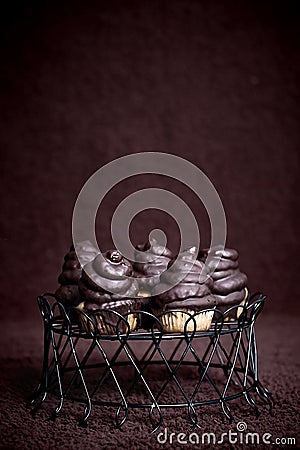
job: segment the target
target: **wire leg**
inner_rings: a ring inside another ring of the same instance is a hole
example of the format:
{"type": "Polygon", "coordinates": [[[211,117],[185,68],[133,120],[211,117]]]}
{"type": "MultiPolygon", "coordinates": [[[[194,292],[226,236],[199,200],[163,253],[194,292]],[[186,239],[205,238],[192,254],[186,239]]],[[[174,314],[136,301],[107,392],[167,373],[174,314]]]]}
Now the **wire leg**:
{"type": "MultiPolygon", "coordinates": [[[[55,361],[55,365],[59,389],[59,393],[60,399],[59,403],[55,410],[54,414],[52,415],[52,419],[55,419],[56,417],[60,412],[63,406],[64,398],[61,376],[61,368],[60,370],[61,363],[60,354],[59,356],[58,348],[55,341],[55,337],[53,331],[51,331],[51,340],[55,361]]],[[[59,341],[58,345],[59,345],[61,341],[59,341]]]]}
{"type": "Polygon", "coordinates": [[[27,402],[28,406],[35,406],[30,413],[34,416],[45,400],[48,392],[49,378],[49,369],[48,364],[50,345],[50,331],[47,326],[44,330],[44,352],[41,379],[36,389],[32,395],[27,402]],[[38,399],[42,394],[42,396],[38,403],[36,403],[38,399]]]}

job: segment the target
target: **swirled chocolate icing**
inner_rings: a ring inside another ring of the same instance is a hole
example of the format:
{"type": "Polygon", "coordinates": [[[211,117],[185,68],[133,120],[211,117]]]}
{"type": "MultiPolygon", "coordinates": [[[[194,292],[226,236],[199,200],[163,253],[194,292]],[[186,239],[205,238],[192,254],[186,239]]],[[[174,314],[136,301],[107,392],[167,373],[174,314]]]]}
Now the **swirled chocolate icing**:
{"type": "Polygon", "coordinates": [[[204,266],[203,262],[196,259],[197,251],[196,247],[191,247],[179,255],[175,263],[170,263],[167,271],[162,274],[160,278],[160,284],[154,287],[153,292],[154,296],[152,304],[154,308],[165,309],[195,308],[197,309],[210,308],[215,306],[216,302],[215,298],[211,293],[211,287],[213,282],[210,276],[205,276],[202,272],[204,266]]]}
{"type": "Polygon", "coordinates": [[[160,276],[167,268],[170,261],[172,257],[172,252],[168,248],[164,247],[157,243],[156,239],[152,239],[145,244],[136,245],[136,248],[139,252],[139,262],[135,262],[133,265],[134,270],[134,274],[138,279],[140,287],[150,292],[154,286],[160,282],[160,276]]]}
{"type": "Polygon", "coordinates": [[[116,305],[128,300],[128,298],[133,298],[137,296],[138,292],[138,282],[131,277],[132,273],[132,264],[126,259],[116,250],[110,250],[101,256],[99,255],[92,261],[85,265],[79,283],[79,290],[81,297],[84,301],[85,307],[87,309],[91,308],[95,309],[95,305],[104,309],[107,303],[115,302],[116,305]]]}
{"type": "MultiPolygon", "coordinates": [[[[211,267],[215,264],[216,258],[220,258],[219,262],[215,270],[211,275],[213,283],[211,290],[214,295],[218,306],[229,306],[241,303],[245,296],[245,290],[247,283],[247,276],[239,270],[238,258],[239,256],[237,250],[225,248],[223,251],[219,250],[212,251],[213,258],[207,265],[211,267]]],[[[205,262],[208,255],[208,250],[201,250],[198,256],[200,261],[205,262]]]]}
{"type": "Polygon", "coordinates": [[[81,267],[78,259],[73,244],[70,248],[69,252],[65,255],[63,264],[62,271],[58,278],[58,282],[62,285],[71,285],[78,284],[81,274],[81,267]]]}
{"type": "Polygon", "coordinates": [[[77,254],[73,245],[70,248],[69,252],[65,256],[61,274],[59,275],[58,280],[60,286],[55,293],[55,297],[64,304],[68,306],[78,305],[79,299],[79,294],[78,285],[82,272],[81,265],[78,259],[77,253],[80,257],[81,262],[86,263],[94,259],[98,252],[96,248],[88,241],[84,241],[76,246],[77,254]]]}

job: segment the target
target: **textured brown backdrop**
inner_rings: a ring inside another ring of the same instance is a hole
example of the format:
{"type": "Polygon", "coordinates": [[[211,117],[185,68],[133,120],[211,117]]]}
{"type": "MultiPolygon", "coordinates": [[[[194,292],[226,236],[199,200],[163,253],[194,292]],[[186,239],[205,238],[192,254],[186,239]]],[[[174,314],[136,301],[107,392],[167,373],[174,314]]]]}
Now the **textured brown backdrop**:
{"type": "MultiPolygon", "coordinates": [[[[41,329],[35,299],[38,292],[54,290],[62,259],[71,241],[71,215],[76,196],[85,181],[97,168],[119,156],[139,151],[165,151],[184,157],[198,165],[210,178],[219,192],[225,207],[228,221],[228,245],[239,248],[241,267],[248,274],[250,289],[264,291],[270,299],[264,313],[271,326],[262,339],[269,343],[270,352],[278,351],[275,336],[284,335],[283,321],[278,313],[299,313],[297,270],[299,243],[298,191],[299,119],[299,44],[297,33],[299,22],[294,2],[215,2],[180,1],[110,2],[81,2],[15,2],[1,17],[1,67],[0,80],[1,110],[0,134],[1,144],[1,225],[0,244],[3,265],[1,272],[4,363],[12,369],[8,379],[14,379],[19,404],[32,386],[39,362],[41,329]],[[19,382],[12,375],[21,366],[27,375],[26,389],[18,391],[19,382]],[[23,328],[27,333],[22,345],[23,328]]],[[[113,210],[122,197],[135,189],[152,185],[173,188],[161,178],[140,177],[134,183],[128,182],[112,192],[98,213],[97,228],[100,247],[110,247],[109,222],[113,210]]],[[[165,222],[165,216],[153,212],[141,215],[133,227],[134,240],[143,240],[150,229],[165,222]]],[[[205,244],[209,236],[207,219],[196,199],[186,190],[175,183],[174,188],[190,205],[200,219],[205,244]]],[[[170,246],[176,247],[176,226],[168,220],[170,246]]],[[[291,357],[299,333],[297,327],[291,334],[293,342],[285,344],[291,357]]],[[[23,429],[8,446],[17,447],[27,433],[23,429]]],[[[287,364],[284,352],[279,362],[272,352],[268,363],[287,364]]],[[[296,411],[290,405],[284,420],[288,421],[296,411]]],[[[295,374],[291,382],[296,389],[295,364],[290,371],[295,374]]],[[[275,369],[270,366],[264,373],[271,376],[275,369]]],[[[275,425],[280,428],[279,416],[275,425]]]]}

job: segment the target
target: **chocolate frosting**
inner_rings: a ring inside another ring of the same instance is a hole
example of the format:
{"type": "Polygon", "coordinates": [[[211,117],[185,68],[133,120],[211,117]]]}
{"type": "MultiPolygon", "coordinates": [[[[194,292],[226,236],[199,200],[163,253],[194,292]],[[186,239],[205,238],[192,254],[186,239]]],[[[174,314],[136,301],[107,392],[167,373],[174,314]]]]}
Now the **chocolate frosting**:
{"type": "Polygon", "coordinates": [[[81,275],[81,269],[80,264],[73,246],[72,244],[68,253],[64,257],[64,261],[61,274],[59,275],[58,280],[59,284],[64,285],[73,284],[77,285],[81,275]]]}
{"type": "Polygon", "coordinates": [[[192,247],[182,252],[177,258],[175,258],[170,262],[168,267],[168,271],[161,275],[161,282],[166,282],[170,284],[187,283],[200,284],[204,284],[209,287],[212,283],[212,279],[204,273],[204,268],[205,264],[201,261],[195,259],[197,250],[196,247],[192,247]]]}
{"type": "Polygon", "coordinates": [[[114,280],[119,280],[127,276],[131,276],[132,272],[132,266],[129,261],[122,257],[122,255],[117,251],[110,251],[105,253],[105,259],[97,257],[89,264],[93,265],[95,270],[100,277],[109,279],[114,280]]]}
{"type": "Polygon", "coordinates": [[[237,250],[233,249],[225,248],[222,250],[215,248],[217,249],[210,249],[210,251],[207,249],[201,249],[198,254],[198,259],[204,261],[205,261],[208,255],[208,253],[212,253],[217,256],[221,256],[226,259],[237,260],[238,260],[239,255],[237,250]]]}
{"type": "Polygon", "coordinates": [[[58,288],[55,293],[55,297],[65,305],[68,306],[75,306],[80,302],[80,298],[79,294],[78,285],[63,285],[58,288]]]}
{"type": "Polygon", "coordinates": [[[63,270],[63,272],[59,275],[58,280],[58,282],[62,285],[72,284],[76,284],[77,285],[81,275],[81,268],[79,269],[67,270],[63,270]]]}
{"type": "Polygon", "coordinates": [[[96,291],[100,292],[104,290],[110,292],[110,291],[123,293],[128,289],[131,284],[131,280],[124,275],[114,279],[99,275],[96,271],[96,265],[92,262],[87,264],[84,268],[82,275],[82,280],[91,288],[96,291]]]}
{"type": "Polygon", "coordinates": [[[62,270],[62,272],[59,276],[58,280],[61,285],[74,284],[78,284],[79,280],[81,276],[82,270],[80,263],[78,259],[77,252],[81,260],[88,262],[94,259],[98,252],[94,246],[88,241],[84,241],[86,242],[81,243],[76,246],[77,253],[76,254],[73,244],[70,248],[69,252],[65,255],[62,270]]]}
{"type": "Polygon", "coordinates": [[[91,261],[99,254],[99,250],[89,241],[84,241],[76,245],[76,252],[80,260],[81,264],[82,267],[86,264],[91,261]]]}
{"type": "Polygon", "coordinates": [[[247,276],[239,270],[238,253],[235,249],[211,250],[214,260],[208,264],[208,273],[217,257],[221,257],[215,270],[208,277],[202,272],[208,255],[208,250],[201,250],[195,261],[196,247],[191,247],[180,254],[177,258],[173,258],[170,250],[159,245],[154,239],[150,242],[136,247],[142,254],[138,256],[144,261],[134,264],[134,269],[129,261],[123,257],[118,251],[112,250],[103,254],[104,259],[98,255],[98,251],[89,241],[79,244],[76,249],[81,261],[87,262],[82,270],[73,245],[65,256],[62,271],[59,277],[60,286],[55,293],[56,298],[69,306],[78,304],[81,296],[86,305],[96,305],[101,308],[113,302],[116,307],[121,301],[126,302],[138,297],[139,286],[153,293],[152,305],[157,308],[168,309],[193,308],[228,307],[241,303],[245,296],[247,281],[247,276]]]}
{"type": "Polygon", "coordinates": [[[99,305],[117,299],[129,297],[136,297],[138,292],[138,281],[130,277],[132,273],[132,267],[129,261],[122,257],[122,256],[117,250],[112,250],[103,254],[102,257],[98,256],[91,262],[84,266],[84,269],[79,284],[79,290],[83,298],[87,301],[91,301],[95,302],[99,305]]]}
{"type": "MultiPolygon", "coordinates": [[[[243,299],[245,295],[245,288],[247,284],[247,276],[239,270],[238,257],[239,256],[237,251],[233,249],[229,249],[225,248],[222,252],[221,250],[212,251],[214,261],[217,256],[221,258],[215,270],[211,275],[213,283],[211,290],[215,297],[218,305],[231,305],[240,303],[243,299]]],[[[208,255],[208,250],[202,250],[197,257],[203,262],[205,262],[208,255]]],[[[211,266],[211,262],[207,265],[211,266]]]]}
{"type": "Polygon", "coordinates": [[[236,273],[232,275],[216,281],[214,281],[212,290],[214,293],[221,294],[228,294],[235,291],[238,291],[246,287],[247,280],[247,276],[243,273],[242,273],[237,269],[236,273]]]}
{"type": "Polygon", "coordinates": [[[141,273],[134,271],[134,275],[133,275],[136,279],[138,283],[141,290],[149,293],[149,296],[152,291],[153,287],[157,285],[158,284],[160,279],[160,275],[147,276],[143,276],[141,273]]]}
{"type": "Polygon", "coordinates": [[[219,305],[227,305],[229,306],[238,304],[242,302],[245,297],[245,289],[241,289],[243,290],[232,292],[226,295],[220,295],[214,294],[214,296],[216,300],[216,304],[219,305]]]}
{"type": "Polygon", "coordinates": [[[136,246],[137,250],[144,253],[139,253],[139,260],[142,259],[142,262],[135,262],[133,266],[135,272],[135,276],[139,279],[139,284],[144,288],[150,290],[160,281],[160,276],[163,272],[167,270],[168,265],[171,260],[172,256],[172,252],[168,249],[158,244],[156,240],[152,239],[150,243],[149,241],[145,244],[141,244],[136,246]]]}
{"type": "MultiPolygon", "coordinates": [[[[102,302],[99,306],[99,303],[90,301],[91,302],[85,302],[84,307],[85,310],[90,311],[95,311],[99,309],[113,309],[123,307],[131,307],[131,306],[136,304],[136,300],[134,299],[120,299],[122,300],[117,300],[105,302],[102,302]]],[[[140,300],[142,299],[137,299],[140,300]]]]}
{"type": "Polygon", "coordinates": [[[207,279],[202,272],[204,265],[203,261],[195,260],[196,254],[196,247],[191,247],[185,251],[176,259],[171,260],[168,266],[168,271],[162,274],[161,281],[171,284],[177,284],[180,282],[202,284],[206,282],[207,285],[211,284],[211,279],[207,279]]]}
{"type": "Polygon", "coordinates": [[[71,258],[73,259],[68,258],[68,255],[66,255],[64,264],[63,265],[63,271],[73,270],[80,269],[81,269],[81,267],[78,259],[76,258],[71,258]]]}
{"type": "Polygon", "coordinates": [[[189,309],[189,308],[197,310],[198,309],[206,309],[213,308],[215,307],[217,303],[216,299],[214,295],[208,294],[210,295],[206,295],[199,297],[192,297],[180,300],[181,301],[173,301],[169,303],[166,303],[164,306],[166,310],[171,309],[189,309]]]}
{"type": "Polygon", "coordinates": [[[78,261],[77,255],[75,251],[73,244],[70,248],[69,252],[64,256],[64,260],[66,261],[69,260],[73,260],[78,261]]]}
{"type": "Polygon", "coordinates": [[[78,285],[80,294],[83,300],[85,300],[85,305],[92,301],[98,304],[98,307],[103,307],[101,305],[106,302],[110,302],[119,300],[125,297],[130,298],[135,298],[137,295],[137,285],[133,282],[129,289],[126,290],[126,294],[118,294],[107,292],[103,290],[95,291],[90,287],[81,279],[78,285]]]}
{"type": "MultiPolygon", "coordinates": [[[[164,292],[157,295],[156,299],[158,300],[160,304],[166,304],[171,302],[176,299],[182,299],[187,298],[193,296],[200,297],[211,294],[208,284],[192,283],[186,283],[181,281],[179,284],[164,292]]],[[[160,284],[153,288],[153,293],[155,296],[155,293],[163,288],[165,289],[169,288],[167,284],[160,284]]]]}
{"type": "Polygon", "coordinates": [[[195,260],[197,253],[196,247],[191,247],[180,254],[175,262],[171,262],[168,271],[161,275],[161,283],[154,288],[153,294],[159,293],[153,299],[154,308],[170,309],[183,307],[183,301],[187,305],[195,307],[202,307],[202,304],[208,304],[215,305],[215,301],[211,295],[210,287],[212,284],[212,278],[203,277],[201,273],[204,266],[203,262],[195,260]],[[169,287],[175,283],[177,283],[175,286],[169,287]],[[163,289],[165,292],[160,293],[163,289]]]}
{"type": "Polygon", "coordinates": [[[88,262],[95,258],[98,252],[96,248],[88,241],[80,243],[76,246],[77,254],[73,245],[71,245],[69,252],[64,257],[64,261],[61,273],[58,278],[58,281],[61,286],[58,288],[55,294],[56,298],[64,304],[69,306],[76,305],[79,299],[79,295],[78,284],[82,274],[82,269],[77,255],[78,253],[82,262],[88,262]]]}
{"type": "Polygon", "coordinates": [[[172,258],[172,252],[167,248],[158,244],[156,240],[155,239],[151,239],[151,241],[147,241],[147,243],[145,244],[137,244],[136,249],[142,252],[144,252],[145,256],[150,255],[152,259],[153,255],[160,256],[160,255],[165,256],[169,258],[172,258]]]}
{"type": "Polygon", "coordinates": [[[215,269],[217,271],[221,271],[233,269],[237,269],[239,266],[238,261],[234,260],[227,259],[223,258],[220,259],[216,267],[216,264],[217,259],[216,258],[212,258],[207,264],[210,269],[213,269],[215,266],[216,268],[215,269]]]}
{"type": "Polygon", "coordinates": [[[167,269],[170,260],[171,259],[164,256],[157,256],[154,261],[142,263],[135,263],[134,266],[135,271],[142,274],[151,277],[149,276],[154,276],[159,275],[167,269]]]}

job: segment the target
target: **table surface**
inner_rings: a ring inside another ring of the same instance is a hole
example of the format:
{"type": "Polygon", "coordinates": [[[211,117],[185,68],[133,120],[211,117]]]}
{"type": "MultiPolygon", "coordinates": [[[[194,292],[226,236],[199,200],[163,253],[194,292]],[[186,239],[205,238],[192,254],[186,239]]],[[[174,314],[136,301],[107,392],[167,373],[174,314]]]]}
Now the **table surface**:
{"type": "MultiPolygon", "coordinates": [[[[54,422],[47,420],[54,405],[54,398],[49,398],[34,420],[25,406],[25,400],[35,386],[40,374],[42,354],[42,323],[38,321],[27,321],[23,323],[17,322],[7,322],[2,325],[2,342],[0,354],[1,379],[0,383],[1,399],[1,441],[4,448],[25,449],[40,448],[41,442],[48,448],[73,448],[90,449],[97,448],[101,445],[117,448],[118,444],[125,448],[133,448],[130,442],[134,439],[140,449],[161,448],[155,435],[149,436],[150,427],[144,412],[140,410],[131,412],[123,432],[112,429],[114,410],[94,407],[88,429],[82,429],[76,425],[82,406],[66,401],[62,415],[54,422]]],[[[299,337],[297,340],[298,318],[290,315],[262,314],[256,325],[257,338],[259,349],[259,368],[261,380],[272,393],[276,402],[272,417],[264,411],[257,421],[247,407],[243,412],[243,402],[234,407],[235,415],[246,422],[249,432],[270,433],[275,437],[299,437],[298,403],[299,377],[299,337]]],[[[199,422],[204,427],[196,432],[216,432],[217,436],[230,429],[235,430],[236,424],[229,425],[218,407],[203,408],[203,415],[199,422]]],[[[165,421],[163,425],[168,424],[168,432],[188,431],[188,424],[184,411],[171,410],[164,413],[165,421]]],[[[176,388],[172,396],[176,397],[176,388]]],[[[153,377],[160,377],[160,372],[153,377]]],[[[187,372],[187,377],[192,375],[187,372]]]]}

